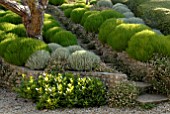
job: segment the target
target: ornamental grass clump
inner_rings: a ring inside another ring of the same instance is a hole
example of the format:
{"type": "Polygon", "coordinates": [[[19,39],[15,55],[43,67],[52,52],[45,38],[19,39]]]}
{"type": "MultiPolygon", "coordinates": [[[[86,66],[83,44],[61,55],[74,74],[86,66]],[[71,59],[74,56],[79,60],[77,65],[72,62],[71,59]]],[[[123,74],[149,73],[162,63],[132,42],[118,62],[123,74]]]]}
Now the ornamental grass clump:
{"type": "Polygon", "coordinates": [[[102,81],[96,78],[91,77],[87,77],[81,78],[78,76],[75,77],[73,74],[67,74],[69,73],[65,74],[46,74],[40,75],[37,80],[32,76],[31,75],[28,79],[27,77],[23,75],[23,77],[19,86],[15,89],[16,91],[21,97],[26,98],[32,99],[36,104],[36,108],[39,109],[52,109],[64,107],[78,107],[76,108],[83,107],[91,107],[105,105],[106,103],[106,88],[102,81]]]}
{"type": "Polygon", "coordinates": [[[97,4],[95,4],[99,7],[107,7],[111,8],[113,5],[111,1],[112,0],[101,0],[97,1],[97,4]]]}
{"type": "Polygon", "coordinates": [[[9,44],[4,54],[4,59],[8,62],[15,65],[21,66],[25,65],[26,60],[30,57],[30,55],[39,50],[46,50],[48,51],[49,49],[47,44],[46,44],[42,41],[36,39],[30,38],[19,38],[9,44]]]}
{"type": "Polygon", "coordinates": [[[51,52],[54,52],[57,48],[61,48],[62,46],[56,43],[49,43],[48,46],[51,52]]]}
{"type": "Polygon", "coordinates": [[[115,50],[117,51],[121,51],[125,50],[128,46],[128,43],[131,38],[134,34],[143,30],[150,29],[149,27],[141,24],[121,24],[117,26],[114,31],[110,33],[107,39],[107,43],[115,50]]]}
{"type": "Polygon", "coordinates": [[[135,101],[139,93],[139,91],[136,86],[132,83],[132,84],[128,82],[121,82],[123,83],[119,83],[114,86],[114,87],[109,90],[108,95],[108,101],[109,107],[130,107],[135,106],[135,101]]]}
{"type": "Polygon", "coordinates": [[[33,69],[36,70],[34,69],[39,70],[44,69],[47,65],[50,58],[50,53],[48,51],[44,50],[39,50],[35,52],[31,55],[30,56],[27,60],[25,64],[25,66],[31,69],[33,69]]]}
{"type": "Polygon", "coordinates": [[[95,13],[90,15],[89,15],[86,20],[84,24],[84,27],[86,31],[92,32],[96,32],[97,33],[98,32],[101,25],[104,21],[104,20],[101,14],[99,13],[95,13]]]}
{"type": "Polygon", "coordinates": [[[79,50],[81,51],[76,51],[69,56],[68,61],[69,64],[71,69],[81,71],[87,71],[95,69],[99,67],[100,65],[100,61],[101,63],[100,57],[91,52],[84,50],[79,50]]]}
{"type": "Polygon", "coordinates": [[[119,26],[118,25],[123,23],[124,22],[118,19],[112,18],[107,20],[101,25],[101,26],[99,30],[99,32],[98,36],[99,40],[103,43],[106,43],[109,35],[112,31],[115,31],[113,30],[117,27],[115,26],[119,26]]]}
{"type": "Polygon", "coordinates": [[[88,10],[84,8],[74,8],[76,9],[72,10],[71,15],[70,14],[71,20],[75,23],[80,23],[84,13],[88,10]]]}
{"type": "Polygon", "coordinates": [[[61,45],[61,46],[65,46],[66,48],[66,46],[75,45],[77,44],[77,40],[76,36],[69,31],[64,31],[66,30],[62,31],[61,31],[55,34],[51,37],[50,38],[50,42],[57,43],[61,45]]]}

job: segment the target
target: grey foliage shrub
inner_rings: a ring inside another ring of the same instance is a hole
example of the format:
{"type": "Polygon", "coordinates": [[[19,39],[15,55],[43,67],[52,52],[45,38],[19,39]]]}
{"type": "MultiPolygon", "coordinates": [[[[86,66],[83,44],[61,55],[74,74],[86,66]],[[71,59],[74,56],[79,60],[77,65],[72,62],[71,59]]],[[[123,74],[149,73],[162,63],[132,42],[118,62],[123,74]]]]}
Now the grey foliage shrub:
{"type": "Polygon", "coordinates": [[[51,57],[50,61],[66,61],[68,58],[70,54],[69,50],[67,48],[63,48],[61,47],[62,48],[57,48],[51,55],[51,57]]]}
{"type": "Polygon", "coordinates": [[[126,17],[124,18],[130,18],[134,17],[134,13],[130,12],[126,12],[122,14],[126,17]]]}
{"type": "Polygon", "coordinates": [[[25,66],[31,69],[44,69],[48,63],[48,62],[50,58],[50,53],[48,51],[44,50],[40,50],[35,52],[27,59],[25,66]]]}
{"type": "Polygon", "coordinates": [[[62,46],[56,43],[49,43],[48,46],[52,53],[53,52],[58,48],[61,48],[62,46]]]}
{"type": "Polygon", "coordinates": [[[127,23],[132,23],[141,24],[145,24],[145,21],[144,23],[143,19],[136,17],[132,17],[130,18],[119,18],[122,20],[127,23]]]}
{"type": "Polygon", "coordinates": [[[112,4],[111,0],[99,0],[96,5],[99,7],[107,7],[111,8],[113,4],[112,4]]]}
{"type": "Polygon", "coordinates": [[[124,4],[121,3],[117,3],[113,5],[112,8],[115,9],[117,7],[124,7],[129,8],[124,4]]]}
{"type": "Polygon", "coordinates": [[[129,8],[123,6],[119,6],[119,7],[112,8],[115,10],[120,13],[131,12],[129,8]]]}
{"type": "Polygon", "coordinates": [[[84,71],[85,70],[92,70],[98,67],[100,63],[101,60],[100,59],[98,56],[91,52],[83,50],[79,50],[81,51],[77,51],[71,54],[68,59],[68,62],[71,68],[71,69],[76,70],[84,71]]]}
{"type": "Polygon", "coordinates": [[[79,50],[83,50],[83,48],[81,46],[77,45],[71,45],[73,46],[68,46],[67,49],[68,49],[70,53],[72,53],[79,50]]]}
{"type": "Polygon", "coordinates": [[[156,29],[152,29],[154,32],[158,34],[163,35],[163,34],[160,30],[156,29]]]}

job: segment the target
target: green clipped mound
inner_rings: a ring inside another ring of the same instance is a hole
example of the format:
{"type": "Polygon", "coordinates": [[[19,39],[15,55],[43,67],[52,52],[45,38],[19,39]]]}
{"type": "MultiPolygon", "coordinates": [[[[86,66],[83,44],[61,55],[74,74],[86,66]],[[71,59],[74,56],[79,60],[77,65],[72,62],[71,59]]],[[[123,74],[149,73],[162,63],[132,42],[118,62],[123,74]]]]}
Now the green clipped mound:
{"type": "Polygon", "coordinates": [[[5,32],[1,30],[0,31],[0,42],[4,40],[4,38],[5,32]]]}
{"type": "Polygon", "coordinates": [[[111,1],[112,0],[99,0],[96,5],[99,7],[107,7],[111,8],[113,5],[111,1]]]}
{"type": "Polygon", "coordinates": [[[126,49],[128,45],[128,42],[132,36],[136,33],[146,29],[150,29],[149,27],[141,24],[121,24],[117,26],[114,31],[110,33],[108,37],[107,42],[114,50],[118,51],[122,51],[126,49]]]}
{"type": "Polygon", "coordinates": [[[118,25],[123,23],[124,22],[118,19],[112,18],[107,20],[101,25],[101,26],[99,30],[99,32],[98,36],[99,40],[103,43],[106,43],[109,35],[112,31],[115,31],[113,30],[117,27],[115,26],[119,26],[118,25]]]}
{"type": "Polygon", "coordinates": [[[94,14],[90,14],[92,15],[88,16],[84,24],[84,29],[85,27],[86,31],[93,32],[98,32],[101,25],[104,21],[104,20],[101,14],[100,13],[96,13],[94,14]]]}
{"type": "Polygon", "coordinates": [[[43,32],[45,32],[49,29],[53,27],[59,27],[60,26],[59,22],[58,22],[55,20],[49,19],[51,20],[45,21],[44,20],[43,32]]]}
{"type": "Polygon", "coordinates": [[[101,13],[100,13],[102,16],[104,20],[106,20],[110,18],[123,18],[124,16],[124,15],[114,10],[110,9],[106,10],[101,11],[101,13]]]}
{"type": "Polygon", "coordinates": [[[53,20],[54,20],[54,17],[52,15],[48,14],[44,14],[44,21],[53,20]]]}
{"type": "Polygon", "coordinates": [[[94,14],[100,12],[98,11],[86,11],[83,16],[81,20],[81,25],[85,25],[84,24],[89,15],[94,14]]]}
{"type": "Polygon", "coordinates": [[[36,79],[32,76],[29,77],[31,78],[25,78],[30,76],[23,76],[22,80],[18,88],[15,89],[19,96],[29,99],[33,99],[35,101],[37,110],[38,109],[54,109],[63,107],[78,107],[76,108],[85,107],[91,107],[105,105],[106,103],[106,87],[102,81],[96,78],[92,77],[86,77],[82,78],[79,76],[75,76],[72,74],[64,73],[66,74],[44,74],[44,76],[38,76],[38,79],[36,79]]]}
{"type": "Polygon", "coordinates": [[[0,18],[0,22],[6,22],[14,24],[21,24],[22,22],[22,21],[21,17],[14,13],[7,13],[7,14],[0,18]]]}
{"type": "Polygon", "coordinates": [[[10,33],[8,32],[13,33],[21,37],[26,37],[27,35],[26,34],[26,30],[23,24],[18,24],[20,25],[17,25],[11,30],[7,32],[10,33]]]}
{"type": "Polygon", "coordinates": [[[132,23],[141,24],[145,24],[145,21],[144,23],[143,19],[136,17],[133,17],[129,18],[121,18],[121,20],[122,20],[126,23],[132,23]]]}
{"type": "Polygon", "coordinates": [[[62,46],[56,43],[49,43],[48,46],[52,54],[57,48],[61,48],[62,46]]]}
{"type": "Polygon", "coordinates": [[[4,59],[8,62],[19,66],[23,66],[28,58],[29,58],[29,56],[38,50],[49,50],[48,45],[46,44],[42,41],[36,39],[30,38],[24,38],[20,39],[17,39],[14,41],[10,43],[6,49],[4,56],[4,59]]]}
{"type": "Polygon", "coordinates": [[[8,39],[12,39],[10,38],[14,39],[12,38],[18,38],[18,35],[17,35],[13,33],[4,33],[6,32],[2,33],[2,36],[0,36],[0,41],[1,41],[8,39]]]}
{"type": "Polygon", "coordinates": [[[60,27],[53,27],[49,29],[45,32],[43,32],[44,39],[46,42],[50,42],[51,41],[51,37],[52,39],[54,35],[55,34],[59,32],[65,30],[60,27]]]}
{"type": "MultiPolygon", "coordinates": [[[[143,31],[136,33],[130,40],[128,44],[128,46],[127,50],[126,50],[129,55],[135,59],[142,61],[144,61],[144,62],[150,59],[151,59],[151,58],[155,52],[156,51],[153,45],[153,44],[158,42],[155,42],[155,39],[159,39],[158,35],[154,32],[150,30],[143,30],[143,31]]],[[[159,44],[154,44],[157,45],[159,44]]]]}
{"type": "Polygon", "coordinates": [[[73,9],[74,8],[69,8],[64,10],[64,15],[68,18],[70,18],[71,13],[73,9]]]}
{"type": "Polygon", "coordinates": [[[25,66],[31,69],[39,69],[37,70],[44,69],[46,67],[50,58],[50,53],[48,51],[44,50],[39,50],[35,52],[31,55],[30,56],[27,60],[25,64],[25,66]]]}
{"type": "Polygon", "coordinates": [[[16,40],[17,39],[19,38],[17,37],[15,38],[9,38],[4,40],[0,42],[0,56],[3,57],[4,57],[4,55],[9,44],[10,44],[16,40]]]}
{"type": "Polygon", "coordinates": [[[76,45],[77,43],[77,39],[75,35],[68,31],[61,31],[57,33],[50,38],[50,42],[57,43],[63,46],[65,46],[76,45]]]}
{"type": "Polygon", "coordinates": [[[108,93],[108,98],[109,96],[108,101],[109,107],[130,107],[135,106],[136,102],[135,104],[137,98],[139,94],[139,91],[137,87],[133,84],[126,82],[122,82],[124,83],[119,83],[114,86],[114,87],[110,89],[108,93]]]}
{"type": "Polygon", "coordinates": [[[83,50],[84,50],[81,46],[77,45],[71,45],[73,46],[68,46],[67,48],[71,54],[72,53],[76,51],[83,50]]]}
{"type": "Polygon", "coordinates": [[[56,61],[67,61],[68,58],[70,54],[69,50],[66,48],[60,47],[62,48],[57,48],[51,55],[51,60],[49,60],[53,62],[56,61]]]}
{"type": "Polygon", "coordinates": [[[75,4],[69,3],[71,4],[63,4],[59,7],[63,10],[65,10],[69,8],[74,8],[72,9],[79,8],[85,8],[86,6],[86,4],[82,3],[73,3],[75,4]]]}
{"type": "Polygon", "coordinates": [[[49,4],[56,5],[61,5],[66,2],[68,1],[66,0],[49,0],[49,4]]]}
{"type": "Polygon", "coordinates": [[[76,51],[69,56],[68,61],[69,64],[71,69],[80,71],[84,71],[84,70],[86,71],[95,69],[100,66],[100,61],[101,63],[100,57],[99,57],[93,53],[85,50],[78,50],[80,51],[76,51]]]}
{"type": "Polygon", "coordinates": [[[9,23],[5,22],[1,22],[3,23],[0,23],[0,30],[1,30],[6,32],[12,30],[16,25],[9,23]]]}
{"type": "Polygon", "coordinates": [[[2,10],[0,10],[0,17],[2,17],[6,15],[7,14],[6,11],[2,10]]]}
{"type": "Polygon", "coordinates": [[[80,23],[84,13],[88,10],[84,8],[77,8],[73,10],[72,11],[70,16],[72,21],[76,23],[80,23]]]}

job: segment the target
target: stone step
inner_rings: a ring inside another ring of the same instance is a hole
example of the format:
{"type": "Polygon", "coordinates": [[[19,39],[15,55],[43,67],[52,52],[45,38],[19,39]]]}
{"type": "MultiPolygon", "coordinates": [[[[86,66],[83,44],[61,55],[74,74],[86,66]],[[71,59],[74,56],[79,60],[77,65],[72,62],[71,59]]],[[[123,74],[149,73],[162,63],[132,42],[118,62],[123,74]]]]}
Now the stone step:
{"type": "Polygon", "coordinates": [[[159,103],[164,102],[169,100],[169,98],[168,97],[163,95],[149,94],[145,94],[138,96],[139,97],[135,100],[138,102],[142,104],[153,103],[159,103]]]}
{"type": "Polygon", "coordinates": [[[151,86],[151,84],[144,82],[139,82],[135,81],[133,82],[135,86],[139,89],[140,93],[141,94],[145,93],[151,86]]]}

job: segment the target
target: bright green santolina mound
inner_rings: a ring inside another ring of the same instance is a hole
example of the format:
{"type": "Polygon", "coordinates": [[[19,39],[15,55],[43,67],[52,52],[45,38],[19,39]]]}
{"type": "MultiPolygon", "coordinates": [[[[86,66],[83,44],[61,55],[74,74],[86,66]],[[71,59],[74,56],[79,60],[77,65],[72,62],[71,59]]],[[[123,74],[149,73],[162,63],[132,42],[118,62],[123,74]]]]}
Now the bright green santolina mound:
{"type": "Polygon", "coordinates": [[[9,32],[13,33],[19,36],[20,37],[26,37],[26,30],[23,24],[18,24],[20,25],[16,25],[12,30],[8,31],[9,32]]]}
{"type": "Polygon", "coordinates": [[[72,21],[76,23],[80,23],[81,20],[83,15],[87,9],[83,8],[77,8],[73,10],[72,11],[70,16],[72,21]]]}
{"type": "Polygon", "coordinates": [[[71,13],[73,9],[74,8],[69,8],[64,10],[64,15],[68,18],[69,18],[71,13]]]}
{"type": "Polygon", "coordinates": [[[141,24],[121,24],[117,26],[114,31],[110,33],[108,37],[107,42],[113,49],[118,51],[122,51],[126,49],[128,45],[128,42],[132,36],[136,33],[146,29],[150,29],[149,27],[141,24]]]}
{"type": "Polygon", "coordinates": [[[123,23],[124,22],[118,19],[112,18],[107,20],[101,25],[101,26],[99,30],[99,34],[98,37],[101,42],[106,43],[109,35],[112,31],[115,31],[113,30],[117,27],[115,26],[119,26],[118,25],[123,23]]]}
{"type": "Polygon", "coordinates": [[[48,19],[47,21],[44,21],[43,32],[44,32],[53,27],[59,26],[57,27],[61,26],[60,25],[57,21],[52,19],[48,19]]]}
{"type": "Polygon", "coordinates": [[[99,28],[104,21],[104,20],[101,14],[99,13],[93,13],[95,14],[90,14],[92,15],[88,16],[84,24],[84,28],[88,31],[93,32],[98,32],[99,30],[99,28]]]}
{"type": "Polygon", "coordinates": [[[0,30],[1,30],[6,32],[12,30],[16,25],[9,23],[5,22],[1,22],[3,23],[0,23],[0,30]]]}
{"type": "Polygon", "coordinates": [[[157,50],[154,49],[156,49],[153,45],[153,44],[156,45],[160,45],[155,43],[158,43],[156,42],[155,41],[155,40],[160,38],[156,33],[150,30],[145,30],[137,33],[130,39],[127,50],[126,50],[130,56],[138,60],[142,61],[146,61],[150,59],[157,50]]]}
{"type": "Polygon", "coordinates": [[[57,33],[50,38],[50,42],[58,43],[59,44],[63,46],[76,45],[77,43],[77,39],[75,35],[68,31],[61,31],[57,33]]]}
{"type": "Polygon", "coordinates": [[[68,0],[49,0],[49,3],[53,5],[60,5],[66,2],[68,0]]]}
{"type": "Polygon", "coordinates": [[[22,39],[17,39],[9,44],[6,50],[4,55],[4,59],[8,62],[19,66],[23,66],[28,58],[30,58],[28,57],[36,51],[39,50],[48,50],[48,48],[47,44],[46,44],[43,42],[42,41],[31,38],[20,38],[22,39]]]}

